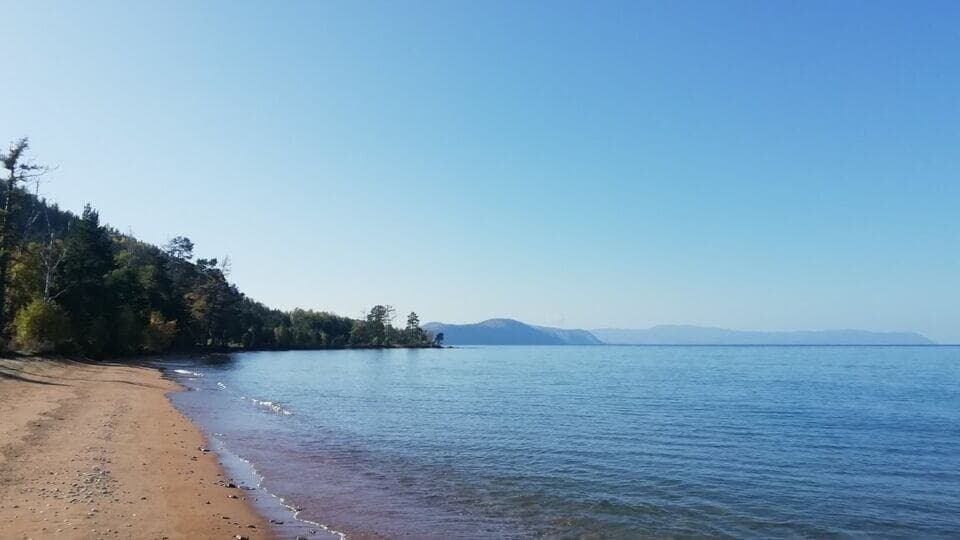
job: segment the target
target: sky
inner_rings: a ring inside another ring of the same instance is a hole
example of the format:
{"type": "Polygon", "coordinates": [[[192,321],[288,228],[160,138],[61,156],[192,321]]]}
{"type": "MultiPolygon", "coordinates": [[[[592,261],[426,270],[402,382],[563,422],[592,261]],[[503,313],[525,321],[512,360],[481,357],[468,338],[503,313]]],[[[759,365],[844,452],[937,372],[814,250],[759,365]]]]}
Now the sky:
{"type": "Polygon", "coordinates": [[[89,201],[109,225],[159,245],[174,235],[190,236],[200,257],[231,257],[233,281],[250,296],[278,308],[309,307],[355,316],[379,302],[420,313],[421,319],[460,323],[502,316],[552,326],[591,328],[691,324],[762,330],[853,328],[920,332],[941,343],[960,341],[960,2],[809,1],[703,2],[418,1],[412,2],[4,2],[4,82],[0,86],[0,141],[30,136],[34,160],[57,167],[40,186],[45,197],[77,212],[89,201]]]}

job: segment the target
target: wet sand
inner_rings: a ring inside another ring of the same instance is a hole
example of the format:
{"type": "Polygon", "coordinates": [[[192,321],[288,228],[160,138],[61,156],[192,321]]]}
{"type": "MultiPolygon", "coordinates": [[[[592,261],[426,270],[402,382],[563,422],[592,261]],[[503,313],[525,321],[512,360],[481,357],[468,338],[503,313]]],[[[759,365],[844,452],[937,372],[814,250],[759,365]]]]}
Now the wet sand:
{"type": "Polygon", "coordinates": [[[164,395],[179,388],[175,383],[162,378],[158,369],[120,364],[90,364],[65,360],[37,359],[0,359],[0,535],[4,538],[48,538],[227,539],[234,538],[265,539],[274,537],[268,523],[252,509],[246,491],[229,487],[214,454],[200,450],[206,445],[202,433],[175,410],[164,395]]]}

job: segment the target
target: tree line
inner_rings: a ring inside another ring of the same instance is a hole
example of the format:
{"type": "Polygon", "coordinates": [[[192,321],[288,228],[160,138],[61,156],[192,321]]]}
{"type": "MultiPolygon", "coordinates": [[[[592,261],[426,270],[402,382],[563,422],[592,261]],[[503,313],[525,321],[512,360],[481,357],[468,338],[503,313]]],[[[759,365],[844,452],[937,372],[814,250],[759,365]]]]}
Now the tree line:
{"type": "Polygon", "coordinates": [[[327,312],[299,309],[287,312],[270,308],[249,298],[228,281],[229,261],[194,257],[194,244],[188,237],[178,236],[159,248],[101,224],[98,212],[88,204],[79,216],[50,204],[29,188],[48,170],[27,160],[28,139],[20,139],[0,156],[5,175],[0,186],[0,329],[6,348],[36,352],[63,352],[101,357],[179,351],[228,349],[380,347],[426,347],[439,345],[443,338],[422,329],[417,313],[410,313],[403,328],[393,326],[395,314],[391,306],[375,305],[362,319],[354,319],[327,312]]]}

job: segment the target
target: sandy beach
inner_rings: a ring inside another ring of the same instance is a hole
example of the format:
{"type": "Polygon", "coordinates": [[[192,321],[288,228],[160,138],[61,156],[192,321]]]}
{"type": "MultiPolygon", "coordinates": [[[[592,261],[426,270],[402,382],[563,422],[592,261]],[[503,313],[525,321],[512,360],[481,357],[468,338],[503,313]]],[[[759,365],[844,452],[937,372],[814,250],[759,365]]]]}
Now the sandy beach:
{"type": "Polygon", "coordinates": [[[253,539],[272,538],[269,524],[250,507],[246,491],[229,487],[214,454],[200,450],[205,443],[202,433],[172,407],[164,394],[178,389],[176,384],[162,378],[160,372],[152,368],[115,364],[91,364],[62,360],[36,359],[1,359],[0,364],[0,534],[3,538],[121,538],[154,539],[204,538],[225,539],[241,537],[253,539]]]}

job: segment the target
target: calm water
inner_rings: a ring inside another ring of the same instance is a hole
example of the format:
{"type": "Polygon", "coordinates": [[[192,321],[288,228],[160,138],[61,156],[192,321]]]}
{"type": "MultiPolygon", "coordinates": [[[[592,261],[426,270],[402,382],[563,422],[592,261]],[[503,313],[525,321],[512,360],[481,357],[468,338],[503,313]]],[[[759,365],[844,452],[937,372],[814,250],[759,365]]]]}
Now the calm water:
{"type": "Polygon", "coordinates": [[[251,462],[263,477],[263,487],[304,508],[302,516],[355,536],[507,538],[511,537],[618,538],[675,536],[796,537],[849,536],[876,537],[960,537],[960,347],[593,347],[493,347],[432,350],[281,352],[249,353],[166,365],[202,375],[170,374],[196,391],[175,394],[173,401],[227,449],[251,462]]]}

